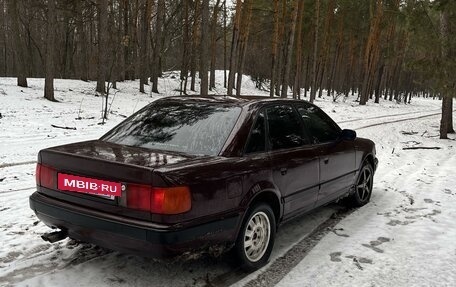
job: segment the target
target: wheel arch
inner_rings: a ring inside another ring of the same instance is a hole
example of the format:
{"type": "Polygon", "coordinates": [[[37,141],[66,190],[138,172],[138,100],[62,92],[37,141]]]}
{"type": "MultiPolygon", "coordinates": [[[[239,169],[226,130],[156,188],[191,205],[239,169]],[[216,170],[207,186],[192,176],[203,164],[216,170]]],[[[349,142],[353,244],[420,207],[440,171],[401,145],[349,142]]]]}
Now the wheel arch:
{"type": "Polygon", "coordinates": [[[361,165],[360,168],[361,169],[363,165],[367,162],[367,163],[371,164],[372,168],[375,169],[375,164],[374,155],[371,153],[367,153],[369,154],[365,155],[361,165]]]}
{"type": "Polygon", "coordinates": [[[257,193],[250,201],[248,205],[248,209],[249,209],[259,203],[265,203],[269,205],[273,211],[275,216],[276,224],[279,222],[282,214],[282,210],[281,203],[279,198],[275,192],[271,190],[264,190],[264,191],[257,193]]]}
{"type": "Polygon", "coordinates": [[[238,236],[242,226],[252,207],[260,203],[264,203],[269,205],[273,211],[276,223],[276,230],[277,228],[283,213],[283,207],[280,198],[280,194],[277,190],[270,188],[267,189],[264,189],[256,192],[250,196],[246,196],[241,202],[241,205],[245,207],[245,212],[243,214],[236,232],[236,238],[238,236]]]}

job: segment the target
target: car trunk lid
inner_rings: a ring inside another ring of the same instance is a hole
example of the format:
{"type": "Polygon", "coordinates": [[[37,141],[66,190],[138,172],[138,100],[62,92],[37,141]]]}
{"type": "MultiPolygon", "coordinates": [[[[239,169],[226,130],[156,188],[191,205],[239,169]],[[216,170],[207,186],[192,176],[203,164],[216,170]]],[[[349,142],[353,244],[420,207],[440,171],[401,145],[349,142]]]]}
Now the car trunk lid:
{"type": "Polygon", "coordinates": [[[56,178],[58,173],[97,180],[120,183],[122,187],[121,197],[109,197],[79,192],[59,190],[56,185],[52,188],[38,186],[38,191],[52,197],[65,201],[112,213],[123,214],[138,218],[149,218],[150,212],[127,209],[127,194],[130,186],[145,185],[160,187],[167,186],[167,184],[160,175],[153,171],[157,168],[192,160],[193,156],[121,145],[97,140],[58,146],[40,151],[38,158],[38,164],[53,169],[56,178]]]}

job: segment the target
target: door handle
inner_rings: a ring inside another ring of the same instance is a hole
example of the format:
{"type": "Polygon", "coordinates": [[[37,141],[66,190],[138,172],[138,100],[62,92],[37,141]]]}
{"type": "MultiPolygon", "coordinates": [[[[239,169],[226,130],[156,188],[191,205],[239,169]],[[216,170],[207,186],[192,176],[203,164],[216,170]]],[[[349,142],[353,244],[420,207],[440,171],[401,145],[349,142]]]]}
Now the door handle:
{"type": "Polygon", "coordinates": [[[323,160],[325,164],[328,164],[329,160],[329,158],[326,158],[323,160]]]}
{"type": "Polygon", "coordinates": [[[287,172],[287,168],[282,168],[280,169],[281,175],[285,175],[287,172]]]}

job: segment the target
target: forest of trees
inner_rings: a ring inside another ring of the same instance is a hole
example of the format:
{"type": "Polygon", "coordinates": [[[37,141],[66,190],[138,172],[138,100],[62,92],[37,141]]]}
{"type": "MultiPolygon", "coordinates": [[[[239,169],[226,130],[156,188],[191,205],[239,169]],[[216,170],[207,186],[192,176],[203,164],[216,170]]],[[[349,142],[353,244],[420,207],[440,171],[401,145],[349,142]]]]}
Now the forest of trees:
{"type": "Polygon", "coordinates": [[[96,91],[103,94],[119,81],[139,79],[139,90],[144,93],[147,84],[152,92],[159,93],[158,79],[164,71],[180,70],[181,93],[185,94],[190,90],[195,91],[196,79],[200,80],[200,95],[207,95],[215,85],[215,70],[226,70],[224,82],[228,95],[241,96],[242,75],[249,75],[259,88],[268,90],[271,96],[303,98],[309,93],[311,103],[317,97],[338,97],[357,94],[360,106],[369,101],[379,102],[380,98],[408,104],[413,96],[434,97],[442,100],[441,138],[446,138],[448,132],[453,132],[452,116],[453,98],[456,94],[456,0],[243,0],[74,0],[0,0],[0,76],[15,76],[19,86],[26,87],[28,77],[45,77],[44,97],[54,102],[53,78],[66,78],[97,81],[96,91]]]}

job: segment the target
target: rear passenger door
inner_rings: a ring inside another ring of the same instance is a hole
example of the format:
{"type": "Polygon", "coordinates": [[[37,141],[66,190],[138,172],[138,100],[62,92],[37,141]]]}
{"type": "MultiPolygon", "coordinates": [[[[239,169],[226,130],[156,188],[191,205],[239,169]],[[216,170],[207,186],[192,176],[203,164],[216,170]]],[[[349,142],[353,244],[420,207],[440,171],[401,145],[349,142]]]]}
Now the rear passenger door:
{"type": "Polygon", "coordinates": [[[356,169],[354,144],[353,141],[345,141],[340,139],[341,130],[337,124],[319,108],[311,104],[303,104],[297,105],[297,109],[304,123],[306,131],[309,133],[312,143],[316,146],[319,159],[320,181],[320,190],[318,194],[317,205],[321,205],[337,198],[349,190],[354,181],[356,169]]]}
{"type": "Polygon", "coordinates": [[[318,193],[319,175],[319,167],[318,156],[305,133],[297,112],[291,105],[285,104],[275,104],[265,108],[266,114],[266,119],[267,141],[271,162],[273,179],[275,184],[282,194],[284,205],[284,218],[292,217],[294,215],[312,209],[316,201],[318,193]]]}

